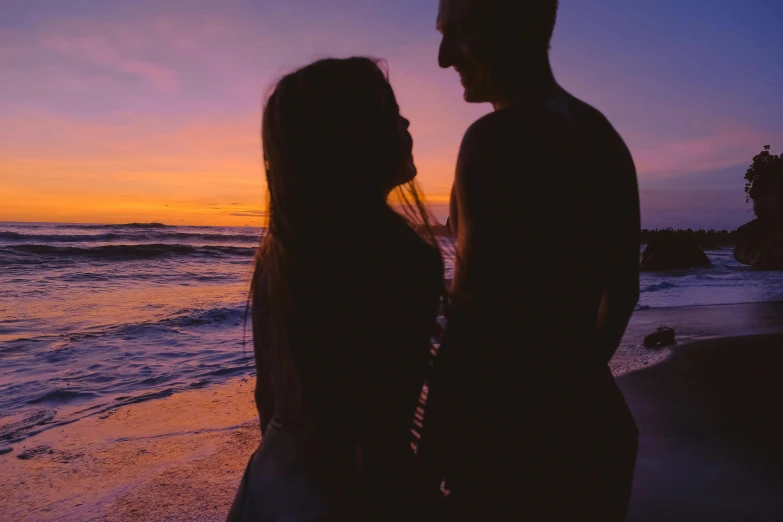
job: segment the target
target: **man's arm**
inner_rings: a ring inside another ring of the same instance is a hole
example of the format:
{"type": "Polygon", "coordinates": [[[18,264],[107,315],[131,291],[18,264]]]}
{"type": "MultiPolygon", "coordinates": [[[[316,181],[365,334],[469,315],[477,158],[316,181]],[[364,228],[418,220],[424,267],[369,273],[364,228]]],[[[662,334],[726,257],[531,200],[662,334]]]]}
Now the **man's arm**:
{"type": "Polygon", "coordinates": [[[452,304],[447,311],[448,326],[429,381],[429,392],[426,404],[424,426],[419,448],[419,456],[424,461],[433,490],[437,493],[443,476],[448,477],[459,461],[459,456],[464,450],[465,419],[473,417],[473,412],[464,409],[470,403],[464,399],[471,389],[471,349],[475,348],[471,343],[475,308],[470,305],[476,291],[475,278],[484,253],[475,247],[481,246],[476,236],[481,233],[486,217],[481,207],[481,198],[486,197],[488,176],[494,176],[494,158],[485,156],[490,153],[486,139],[490,137],[476,123],[467,131],[460,148],[451,205],[451,222],[458,234],[457,259],[455,265],[455,278],[452,284],[452,304]]]}
{"type": "Polygon", "coordinates": [[[617,184],[619,198],[614,203],[609,219],[612,226],[611,231],[612,235],[609,240],[609,264],[606,268],[607,279],[597,319],[596,330],[598,343],[597,348],[606,363],[612,358],[620,343],[639,298],[640,213],[638,187],[635,170],[630,156],[625,149],[624,153],[628,156],[628,164],[617,184]]]}
{"type": "Polygon", "coordinates": [[[498,225],[495,219],[496,209],[496,189],[502,176],[501,167],[504,163],[498,145],[503,130],[490,115],[473,124],[465,134],[459,151],[452,200],[457,203],[451,206],[456,208],[456,224],[457,238],[456,258],[452,290],[456,306],[467,305],[476,294],[480,285],[481,271],[490,268],[487,264],[489,255],[492,227],[498,225]]]}

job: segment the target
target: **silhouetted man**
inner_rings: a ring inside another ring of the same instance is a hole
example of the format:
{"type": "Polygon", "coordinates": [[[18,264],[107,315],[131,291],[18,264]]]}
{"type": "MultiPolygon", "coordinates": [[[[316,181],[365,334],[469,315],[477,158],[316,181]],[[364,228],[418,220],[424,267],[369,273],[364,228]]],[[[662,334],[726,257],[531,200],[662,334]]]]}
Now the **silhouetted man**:
{"type": "Polygon", "coordinates": [[[450,225],[457,235],[457,261],[453,286],[453,305],[428,404],[422,453],[431,452],[451,492],[447,499],[451,520],[616,521],[625,519],[636,454],[636,427],[607,364],[618,346],[638,297],[639,215],[637,182],[633,161],[621,138],[600,112],[565,92],[554,80],[547,54],[557,12],[557,0],[441,0],[437,26],[443,37],[439,52],[440,67],[454,67],[460,76],[467,103],[492,103],[495,111],[475,122],[467,131],[460,148],[452,196],[450,225]]]}

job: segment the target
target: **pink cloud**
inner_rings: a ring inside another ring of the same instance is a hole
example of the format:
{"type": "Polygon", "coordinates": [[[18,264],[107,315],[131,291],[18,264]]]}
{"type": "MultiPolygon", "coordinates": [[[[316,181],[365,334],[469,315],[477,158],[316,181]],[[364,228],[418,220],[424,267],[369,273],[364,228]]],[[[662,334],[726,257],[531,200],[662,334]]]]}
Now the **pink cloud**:
{"type": "Polygon", "coordinates": [[[783,138],[779,133],[777,137],[760,132],[747,130],[737,126],[737,128],[719,131],[713,135],[686,140],[664,142],[649,148],[637,147],[632,151],[639,174],[661,175],[686,173],[721,169],[750,161],[754,154],[758,152],[764,144],[783,138]]]}
{"type": "Polygon", "coordinates": [[[171,93],[177,91],[178,81],[176,73],[172,70],[145,60],[131,58],[128,52],[117,45],[104,36],[65,36],[60,34],[44,35],[38,44],[43,48],[63,55],[72,59],[82,61],[135,76],[163,92],[171,93]]]}
{"type": "Polygon", "coordinates": [[[647,228],[686,227],[710,229],[717,228],[732,230],[752,219],[751,208],[745,201],[744,193],[740,190],[659,190],[641,189],[640,196],[642,227],[647,228]]]}
{"type": "Polygon", "coordinates": [[[121,69],[126,72],[134,74],[147,81],[158,89],[164,92],[175,92],[178,84],[177,76],[173,71],[149,62],[134,60],[121,63],[121,69]]]}
{"type": "Polygon", "coordinates": [[[0,29],[0,63],[23,56],[25,52],[25,42],[22,34],[15,31],[0,29]]]}

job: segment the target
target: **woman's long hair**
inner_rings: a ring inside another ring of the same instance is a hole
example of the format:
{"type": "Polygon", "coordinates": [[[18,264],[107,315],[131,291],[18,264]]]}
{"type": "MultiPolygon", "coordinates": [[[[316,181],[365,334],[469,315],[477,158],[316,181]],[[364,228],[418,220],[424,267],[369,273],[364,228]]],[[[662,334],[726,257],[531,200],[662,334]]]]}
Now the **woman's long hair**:
{"type": "Polygon", "coordinates": [[[267,365],[275,394],[275,407],[292,415],[308,429],[312,420],[289,342],[291,321],[295,315],[294,288],[306,281],[308,273],[329,250],[340,252],[340,245],[360,241],[372,231],[362,228],[362,212],[372,204],[394,199],[392,207],[429,243],[438,247],[430,226],[431,220],[412,175],[406,183],[399,185],[400,171],[409,166],[410,152],[401,142],[399,109],[391,86],[378,61],[362,57],[344,59],[326,59],[315,62],[282,78],[275,87],[265,106],[262,125],[262,140],[268,192],[269,224],[256,256],[250,293],[255,319],[257,310],[264,309],[270,326],[259,354],[259,343],[255,341],[257,365],[267,365]],[[394,193],[383,201],[395,185],[394,193]]]}

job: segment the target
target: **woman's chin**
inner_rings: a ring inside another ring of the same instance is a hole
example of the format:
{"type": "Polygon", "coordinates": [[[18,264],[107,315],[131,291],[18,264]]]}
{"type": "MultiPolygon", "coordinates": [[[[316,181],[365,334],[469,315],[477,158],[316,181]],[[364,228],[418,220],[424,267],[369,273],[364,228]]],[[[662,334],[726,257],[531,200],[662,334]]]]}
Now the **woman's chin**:
{"type": "Polygon", "coordinates": [[[401,184],[407,183],[412,181],[416,178],[417,174],[417,169],[415,165],[411,164],[406,170],[405,174],[406,175],[402,176],[403,180],[401,184]]]}
{"type": "Polygon", "coordinates": [[[395,180],[395,187],[398,187],[414,180],[417,174],[417,169],[414,164],[410,164],[400,171],[395,180]]]}

